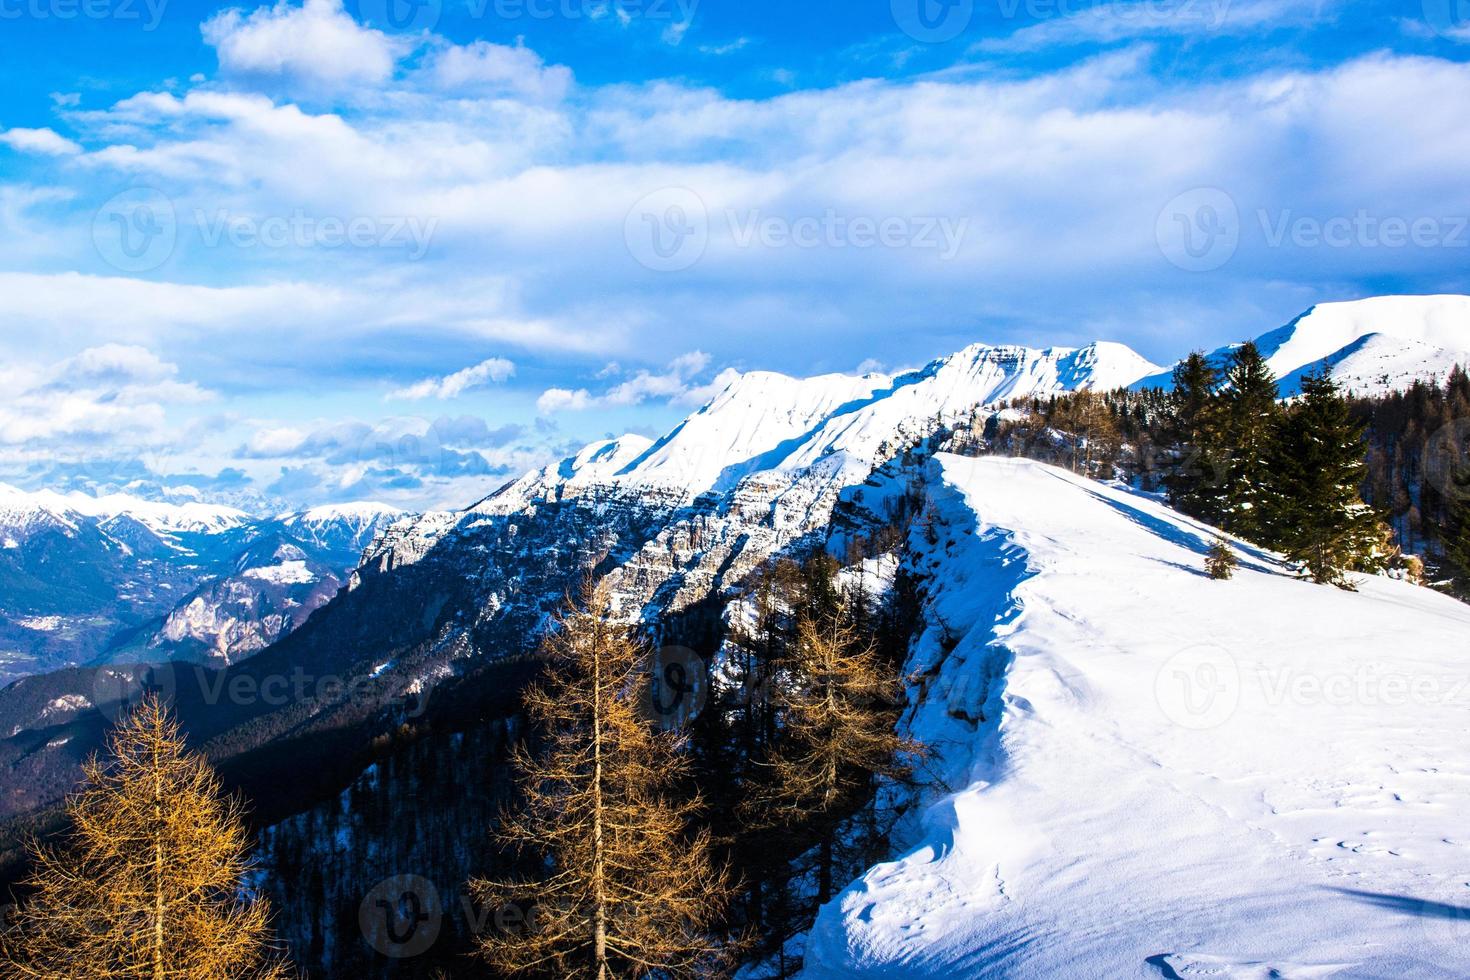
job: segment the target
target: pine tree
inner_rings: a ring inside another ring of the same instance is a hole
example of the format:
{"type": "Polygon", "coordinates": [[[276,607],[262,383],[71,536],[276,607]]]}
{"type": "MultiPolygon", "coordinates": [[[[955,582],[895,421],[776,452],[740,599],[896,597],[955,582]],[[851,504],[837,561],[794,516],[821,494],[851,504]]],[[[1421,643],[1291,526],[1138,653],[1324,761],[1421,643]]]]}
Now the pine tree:
{"type": "Polygon", "coordinates": [[[839,617],[820,617],[803,614],[798,629],[798,639],[776,695],[783,721],[784,739],[768,762],[775,778],[754,794],[748,809],[765,826],[789,826],[815,820],[819,825],[818,902],[824,902],[831,897],[834,837],[837,821],[870,796],[875,776],[902,777],[908,773],[901,757],[919,753],[920,746],[894,732],[900,688],[898,680],[885,671],[876,650],[839,617]]]}
{"type": "Polygon", "coordinates": [[[1233,352],[1225,377],[1226,386],[1222,392],[1223,438],[1229,452],[1229,465],[1223,492],[1223,526],[1231,532],[1254,541],[1271,544],[1262,511],[1266,494],[1267,471],[1273,448],[1273,438],[1280,413],[1277,380],[1253,342],[1246,342],[1233,352]]]}
{"type": "Polygon", "coordinates": [[[1166,482],[1171,504],[1183,512],[1207,521],[1218,522],[1223,514],[1224,477],[1229,465],[1229,457],[1222,444],[1220,400],[1217,394],[1221,379],[1219,370],[1200,352],[1193,352],[1174,369],[1169,405],[1169,435],[1180,447],[1182,458],[1166,482]]]}
{"type": "Polygon", "coordinates": [[[157,697],[146,698],[109,738],[110,761],[89,760],[84,767],[87,786],[66,803],[71,829],[66,848],[35,848],[35,868],[26,883],[35,896],[21,908],[5,949],[3,976],[17,978],[127,978],[131,980],[275,980],[289,975],[268,931],[268,904],[244,891],[248,837],[239,801],[222,796],[219,780],[201,756],[187,752],[178,727],[157,697]]]}
{"type": "Polygon", "coordinates": [[[1364,460],[1363,423],[1354,418],[1336,382],[1324,365],[1320,371],[1308,373],[1302,380],[1302,398],[1290,408],[1281,424],[1270,464],[1268,494],[1262,516],[1273,544],[1304,566],[1313,581],[1346,586],[1345,570],[1379,568],[1386,531],[1377,514],[1362,501],[1359,491],[1366,468],[1364,460]]]}
{"type": "Polygon", "coordinates": [[[1206,569],[1211,579],[1219,580],[1228,580],[1232,578],[1234,570],[1239,564],[1238,559],[1227,538],[1217,534],[1213,540],[1206,559],[1206,569]]]}
{"type": "Polygon", "coordinates": [[[527,712],[547,747],[536,755],[523,745],[515,755],[523,806],[505,817],[496,836],[505,849],[529,857],[542,872],[520,879],[473,881],[471,892],[489,908],[529,910],[525,929],[492,932],[481,938],[481,954],[498,972],[587,978],[700,976],[727,951],[711,930],[733,893],[726,872],[711,861],[708,833],[689,833],[698,800],[674,798],[673,792],[690,768],[676,735],[656,729],[639,709],[639,691],[649,654],[628,629],[612,622],[607,591],[588,585],[579,605],[561,616],[544,646],[551,678],[526,694],[527,712]]]}

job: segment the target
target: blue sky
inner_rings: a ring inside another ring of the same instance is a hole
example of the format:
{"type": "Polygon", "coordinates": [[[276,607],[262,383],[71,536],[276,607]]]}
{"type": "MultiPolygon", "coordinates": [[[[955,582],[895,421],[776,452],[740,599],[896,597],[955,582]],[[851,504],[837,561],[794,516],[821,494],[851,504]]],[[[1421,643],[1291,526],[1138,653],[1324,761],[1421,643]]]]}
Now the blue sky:
{"type": "Polygon", "coordinates": [[[167,0],[0,0],[0,479],[22,485],[185,485],[300,503],[374,497],[414,506],[464,505],[508,478],[603,434],[663,431],[738,370],[900,370],[976,341],[1060,345],[1117,339],[1158,362],[1275,327],[1315,302],[1391,292],[1470,292],[1470,2],[1347,3],[1336,0],[898,0],[790,4],[751,0],[316,0],[232,7],[167,0]]]}

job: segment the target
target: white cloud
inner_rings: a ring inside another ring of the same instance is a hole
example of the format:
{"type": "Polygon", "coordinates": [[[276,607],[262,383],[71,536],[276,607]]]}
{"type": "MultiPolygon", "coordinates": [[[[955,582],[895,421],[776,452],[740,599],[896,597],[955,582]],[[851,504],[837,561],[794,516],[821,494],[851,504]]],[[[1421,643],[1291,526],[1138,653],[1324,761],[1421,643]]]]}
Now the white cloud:
{"type": "Polygon", "coordinates": [[[392,76],[402,45],[382,32],[360,25],[343,8],[341,0],[304,0],[302,7],[281,0],[273,7],[261,7],[247,14],[238,9],[224,10],[201,25],[204,41],[216,48],[221,69],[228,74],[277,78],[327,90],[341,90],[360,85],[380,85],[392,76]]]}
{"type": "Polygon", "coordinates": [[[491,383],[501,383],[514,375],[515,367],[512,362],[503,358],[491,358],[471,367],[440,378],[430,378],[391,392],[387,398],[402,400],[421,400],[433,398],[446,400],[456,398],[464,392],[491,383]]]}
{"type": "Polygon", "coordinates": [[[597,402],[593,395],[585,388],[579,389],[551,388],[544,391],[537,401],[537,412],[543,416],[566,410],[578,411],[593,407],[597,402]]]}
{"type": "Polygon", "coordinates": [[[510,95],[539,102],[557,102],[565,97],[573,82],[572,70],[562,65],[547,66],[538,54],[521,44],[512,47],[479,40],[464,46],[452,45],[441,48],[431,55],[426,70],[433,85],[439,89],[461,92],[479,97],[510,95]]]}
{"type": "Polygon", "coordinates": [[[73,156],[83,152],[83,148],[76,142],[60,135],[50,128],[14,128],[0,132],[0,142],[18,151],[50,156],[73,156]]]}
{"type": "MultiPolygon", "coordinates": [[[[550,388],[538,398],[537,406],[539,414],[548,415],[563,411],[579,411],[602,407],[624,407],[636,405],[652,399],[661,399],[670,403],[684,406],[701,404],[724,388],[739,373],[728,368],[711,382],[703,386],[694,384],[692,379],[706,369],[712,358],[702,351],[692,351],[675,358],[663,372],[640,371],[597,396],[587,389],[550,388]]],[[[610,365],[598,373],[599,378],[608,376],[616,365],[610,365]]]]}
{"type": "Polygon", "coordinates": [[[92,439],[158,441],[167,437],[167,407],[208,402],[214,395],[194,383],[177,381],[178,367],[141,347],[111,344],[86,349],[72,357],[43,368],[12,368],[0,393],[0,442],[10,445],[92,439]]]}

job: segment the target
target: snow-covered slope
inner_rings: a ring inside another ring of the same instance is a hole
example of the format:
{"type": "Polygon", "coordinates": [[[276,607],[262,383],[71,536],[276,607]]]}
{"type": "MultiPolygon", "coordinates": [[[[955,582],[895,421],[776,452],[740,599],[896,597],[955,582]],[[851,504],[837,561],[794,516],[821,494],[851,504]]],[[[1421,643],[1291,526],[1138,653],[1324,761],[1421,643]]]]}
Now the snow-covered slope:
{"type": "MultiPolygon", "coordinates": [[[[1453,366],[1470,364],[1470,295],[1432,295],[1428,296],[1383,296],[1353,301],[1318,304],[1289,323],[1255,339],[1280,383],[1283,396],[1298,393],[1302,374],[1327,361],[1338,381],[1362,395],[1402,389],[1415,380],[1443,380],[1453,366]]],[[[1145,378],[1138,386],[1167,385],[1170,376],[1165,372],[1145,378]]],[[[1218,363],[1226,361],[1234,345],[1219,348],[1209,356],[1218,363]]]]}
{"type": "Polygon", "coordinates": [[[1148,499],[1027,461],[940,456],[936,501],[942,521],[937,546],[916,539],[918,565],[932,574],[927,629],[915,645],[913,705],[905,725],[931,745],[929,804],[906,830],[897,860],[875,867],[823,910],[810,941],[807,977],[962,977],[1462,977],[1470,974],[1464,923],[1470,909],[1470,711],[1464,638],[1470,634],[1470,608],[1426,589],[1375,577],[1355,594],[1292,579],[1270,556],[1247,549],[1235,580],[1212,582],[1201,570],[1210,530],[1148,499]]]}

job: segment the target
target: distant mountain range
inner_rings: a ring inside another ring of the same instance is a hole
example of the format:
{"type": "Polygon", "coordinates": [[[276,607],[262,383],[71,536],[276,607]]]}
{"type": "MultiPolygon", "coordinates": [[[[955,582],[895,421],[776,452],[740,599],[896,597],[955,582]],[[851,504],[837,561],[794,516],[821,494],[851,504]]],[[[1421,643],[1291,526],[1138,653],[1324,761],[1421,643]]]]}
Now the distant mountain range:
{"type": "Polygon", "coordinates": [[[335,506],[259,519],[233,508],[196,502],[166,503],[119,494],[96,497],[82,493],[26,492],[0,483],[0,680],[60,667],[111,660],[149,661],[183,659],[225,664],[261,649],[288,632],[333,596],[377,532],[407,514],[379,503],[335,506]]]}

